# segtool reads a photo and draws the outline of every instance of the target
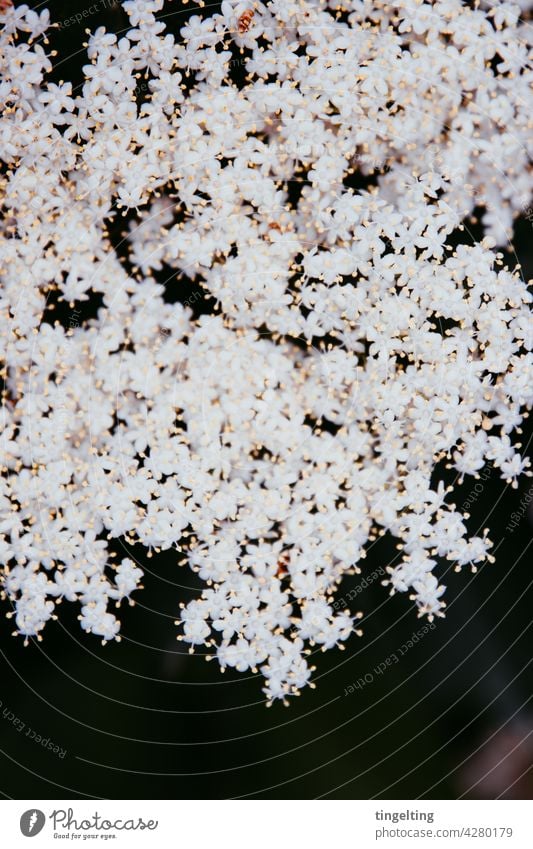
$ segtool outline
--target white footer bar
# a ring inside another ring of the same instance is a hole
[[[510,849],[533,849],[532,801],[347,801],[293,801],[289,800],[241,801],[160,801],[154,800],[84,801],[0,801],[0,832],[3,846],[40,848],[73,844],[99,846],[105,845],[125,849],[140,847],[203,849],[326,849],[334,843],[348,849],[366,849],[371,846],[386,849],[392,847],[459,849],[494,847]]]

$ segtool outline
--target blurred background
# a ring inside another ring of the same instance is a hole
[[[0,616],[0,749],[2,794],[14,798],[343,798],[533,798],[533,712],[531,523],[532,481],[525,477],[516,491],[507,486],[486,467],[479,481],[470,479],[458,488],[453,501],[468,508],[472,532],[490,526],[497,562],[457,574],[447,562],[440,565],[440,575],[447,586],[447,617],[414,641],[412,635],[425,629],[406,597],[389,597],[381,583],[385,568],[399,557],[393,540],[384,537],[371,547],[361,575],[346,578],[338,595],[363,612],[363,638],[351,637],[344,650],[314,654],[316,690],[307,689],[286,708],[279,704],[267,709],[262,698],[260,677],[220,671],[217,662],[206,663],[203,651],[191,655],[176,639],[179,601],[188,602],[198,591],[197,578],[170,553],[147,558],[142,548],[115,541],[115,551],[135,557],[145,571],[144,591],[136,594],[137,605],[122,610],[122,643],[102,646],[97,638],[84,635],[78,624],[78,606],[64,603],[60,621],[48,624],[43,643],[12,638],[13,623]],[[104,26],[118,33],[128,30],[127,19],[120,6],[107,0],[51,0],[52,20],[65,23],[51,36],[51,48],[58,50],[53,78],[81,82],[86,27]],[[531,221],[518,221],[508,264],[522,263],[524,279],[532,278]],[[196,8],[169,1],[160,16],[175,34]],[[521,441],[527,452],[533,434],[526,418]],[[95,312],[98,301],[81,304],[82,320]],[[185,281],[179,298],[189,297],[194,283]],[[62,318],[61,305],[56,305],[53,320]]]

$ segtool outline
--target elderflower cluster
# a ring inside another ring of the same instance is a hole
[[[120,37],[99,28],[89,35],[82,87],[50,82],[49,13],[4,4],[0,19],[1,309],[3,378],[0,561],[2,586],[20,635],[38,636],[62,600],[79,602],[81,627],[107,640],[119,637],[114,608],[140,587],[142,571],[129,557],[117,563],[107,544],[116,538],[157,551],[172,549],[205,581],[205,590],[179,613],[180,639],[214,653],[222,669],[261,670],[268,702],[297,692],[310,681],[309,650],[341,645],[355,629],[356,611],[334,609],[333,596],[344,575],[358,571],[368,543],[387,531],[401,543],[404,558],[387,572],[390,592],[406,592],[424,616],[443,615],[439,557],[462,568],[490,559],[487,531],[473,535],[434,468],[442,461],[463,475],[476,475],[489,460],[512,485],[528,466],[512,438],[533,398],[531,298],[518,269],[508,271],[499,252],[530,198],[529,158],[532,152],[530,47],[520,5],[505,2],[472,8],[456,0],[228,0],[211,16],[192,15],[175,39],[157,17],[164,0],[127,0],[121,4],[132,27]],[[182,294],[187,278],[204,292],[210,312]],[[70,304],[71,320],[55,321],[48,300]],[[467,231],[473,216],[480,216],[484,238],[474,242]],[[88,299],[101,303],[95,318],[79,318]],[[125,213],[124,251],[114,237]]]

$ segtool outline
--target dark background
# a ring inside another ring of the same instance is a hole
[[[351,637],[344,650],[315,654],[317,690],[308,688],[285,709],[280,703],[267,710],[261,696],[261,677],[220,672],[217,662],[205,663],[202,651],[192,655],[175,639],[178,602],[193,598],[198,585],[193,574],[167,553],[147,560],[140,546],[133,551],[145,571],[145,590],[137,595],[137,606],[121,610],[123,642],[102,647],[98,639],[84,635],[78,624],[78,605],[64,603],[60,620],[47,626],[43,643],[11,638],[12,623],[0,616],[1,708],[26,724],[21,732],[0,714],[1,792],[12,798],[222,798],[233,797],[312,798],[326,794],[331,798],[410,798],[505,797],[533,798],[533,755],[531,619],[531,528],[527,513],[511,533],[507,528],[513,512],[520,509],[533,483],[525,477],[515,491],[492,474],[475,493],[476,480],[468,479],[453,497],[458,506],[472,495],[470,527],[474,532],[488,525],[496,548],[496,563],[457,575],[447,562],[440,565],[440,574],[447,585],[448,616],[381,676],[374,671],[424,625],[404,596],[391,598],[377,580],[359,594],[353,608],[363,610],[364,638]],[[102,25],[119,33],[129,27],[119,5],[73,1],[48,3],[54,21],[65,21],[83,9],[99,7],[81,22],[61,27],[50,40],[57,51],[53,78],[81,82],[81,66],[86,63],[84,28]],[[345,579],[340,596],[376,570],[393,562],[398,555],[393,541],[383,538],[370,549],[362,576]],[[517,225],[510,265],[520,258],[525,279],[531,278],[531,224],[522,219]],[[199,11],[168,2],[161,16],[175,34],[188,15]],[[29,727],[67,752],[62,758],[25,736]],[[346,696],[346,688],[366,676],[374,680]],[[95,312],[97,302],[84,305],[82,319]],[[524,427],[522,443],[529,446],[532,427]],[[117,540],[116,550],[132,550]]]

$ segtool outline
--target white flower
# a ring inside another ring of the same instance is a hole
[[[472,9],[457,0],[399,0],[395,5],[342,0],[335,7],[306,0],[222,3],[220,12],[189,17],[178,45],[158,17],[163,0],[128,0],[122,4],[132,26],[121,39],[99,27],[90,37],[81,93],[73,98],[71,82],[50,83],[51,60],[35,39],[45,34],[50,15],[21,6],[6,9],[0,34],[0,158],[3,164],[0,305],[5,376],[0,487],[0,581],[19,634],[38,637],[62,600],[81,605],[80,627],[106,640],[119,639],[120,625],[112,610],[141,589],[142,570],[129,557],[112,566],[107,539],[121,537],[152,552],[178,549],[205,587],[179,614],[179,637],[191,647],[207,646],[221,667],[262,674],[267,703],[296,694],[312,677],[308,646],[339,647],[354,631],[355,611],[337,612],[332,600],[344,575],[360,571],[366,549],[383,529],[396,536],[405,556],[386,576],[390,591],[408,593],[421,615],[442,616],[444,588],[435,575],[441,558],[470,568],[491,557],[488,535],[472,536],[466,512],[455,507],[435,473],[443,459],[463,477],[478,474],[489,460],[512,486],[529,468],[512,437],[533,400],[531,296],[518,272],[502,267],[498,248],[531,196],[530,74],[525,27],[518,23],[518,7],[508,3]],[[473,243],[465,229],[476,207],[483,207],[483,241]],[[237,86],[228,38],[245,50]],[[52,295],[73,310],[69,319],[55,325]],[[103,301],[93,319],[82,312],[97,292]],[[119,251],[112,244],[127,210],[129,220]]]

